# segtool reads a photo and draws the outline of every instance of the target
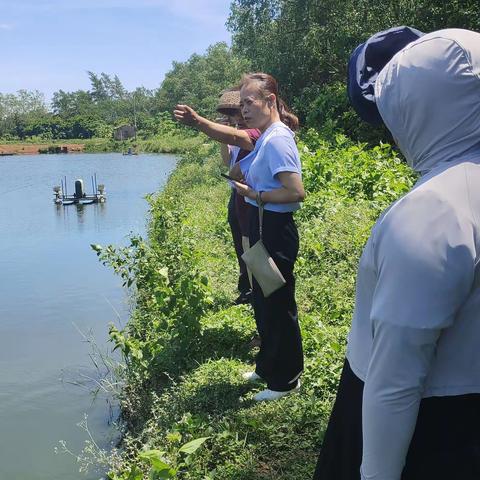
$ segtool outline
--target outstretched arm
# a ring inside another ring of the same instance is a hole
[[[245,150],[249,150],[250,151],[254,149],[254,144],[246,131],[239,130],[229,126],[219,124],[211,121],[201,116],[190,107],[187,105],[178,104],[173,112],[176,120],[188,126],[196,128],[211,138],[225,144],[235,145]]]

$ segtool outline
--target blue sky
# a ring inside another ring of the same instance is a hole
[[[225,27],[231,0],[0,0],[0,48],[1,58],[0,93],[11,93],[20,89],[39,90],[45,93],[47,101],[54,91],[61,89],[68,91],[90,88],[86,70],[102,73],[117,74],[128,90],[142,85],[148,88],[157,88],[174,60],[184,62],[192,53],[203,53],[210,44],[220,41],[230,42],[230,36]]]

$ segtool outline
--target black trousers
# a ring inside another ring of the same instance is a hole
[[[241,257],[243,253],[242,239],[242,235],[236,211],[236,191],[232,189],[232,191],[228,205],[228,221],[231,231],[236,254],[239,266],[238,290],[241,292],[245,292],[251,289],[246,266]]]
[[[415,430],[408,452],[401,480],[480,480],[480,394],[470,394],[457,396],[424,398],[421,402]],[[314,476],[314,480],[359,480],[362,455],[362,400],[364,384],[353,372],[346,360],[342,373],[336,399],[327,429]]]
[[[265,211],[263,221],[263,242],[285,279],[286,284],[267,298],[264,297],[261,289],[254,278],[253,285],[253,305],[257,327],[261,340],[261,347],[256,359],[256,373],[266,381],[269,389],[277,391],[287,391],[296,388],[300,374],[303,370],[303,355],[302,344],[295,298],[295,280],[293,272],[295,262],[298,253],[299,241],[297,229],[291,213],[281,213]],[[258,208],[252,207],[250,211],[250,242],[252,246],[259,238],[259,227]]]

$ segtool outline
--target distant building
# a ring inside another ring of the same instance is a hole
[[[135,137],[135,127],[130,125],[124,125],[119,127],[114,130],[114,139],[120,141]]]

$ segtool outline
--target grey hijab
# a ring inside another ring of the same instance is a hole
[[[365,382],[362,409],[363,446],[361,480],[400,480],[410,442],[414,431],[421,399],[430,396],[444,396],[480,393],[480,262],[480,168],[480,34],[458,29],[449,29],[428,34],[404,48],[381,70],[375,85],[376,102],[380,113],[411,167],[423,175],[414,188],[386,211],[377,222],[360,260],[354,316],[348,342],[347,357],[354,373]]]
[[[480,33],[458,29],[446,29],[427,34],[411,44],[395,55],[379,74],[375,86],[375,96],[377,105],[381,115],[411,167],[422,174],[443,162],[455,160],[480,151]]]

